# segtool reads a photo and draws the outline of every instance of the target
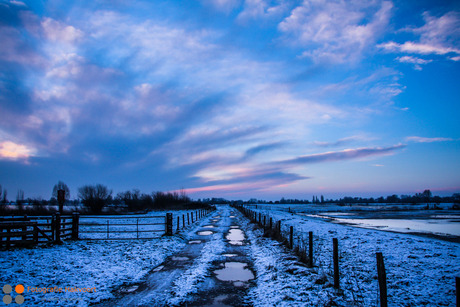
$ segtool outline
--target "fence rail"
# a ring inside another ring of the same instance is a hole
[[[0,217],[0,248],[6,248],[36,245],[40,243],[59,243],[63,240],[71,239],[76,240],[80,239],[87,240],[101,239],[106,240],[143,239],[150,239],[155,238],[162,234],[167,235],[173,235],[173,229],[179,230],[193,223],[211,211],[202,209],[181,214],[176,214],[177,220],[174,226],[173,213],[166,213],[165,215],[149,216],[81,216],[77,213],[62,216],[58,213],[51,216],[38,216],[34,217],[22,216]]]

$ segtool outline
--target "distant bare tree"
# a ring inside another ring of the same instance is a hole
[[[86,185],[78,189],[78,197],[83,201],[81,202],[93,212],[97,214],[101,212],[105,205],[110,201],[111,197],[112,191],[105,186],[101,184],[95,185]]]
[[[58,197],[58,190],[64,190],[65,192],[65,198],[66,200],[70,199],[70,190],[68,186],[62,181],[58,181],[58,183],[53,187],[52,196],[53,197],[57,199]]]

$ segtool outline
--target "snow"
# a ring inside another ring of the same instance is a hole
[[[257,209],[257,211],[268,215],[276,221],[280,220],[286,238],[290,226],[294,227],[295,244],[305,246],[310,230],[314,235],[314,267],[310,268],[300,262],[293,252],[277,241],[263,236],[263,229],[236,214],[236,220],[248,242],[241,251],[246,251],[249,266],[254,272],[255,276],[244,300],[255,306],[379,306],[379,296],[375,252],[383,252],[387,276],[389,306],[455,306],[455,277],[460,275],[460,244],[436,239],[335,224],[309,216],[293,214],[284,211]],[[27,305],[41,305],[54,306],[58,305],[85,306],[115,297],[111,292],[123,285],[132,285],[143,281],[150,271],[154,271],[169,256],[181,254],[198,229],[202,228],[213,218],[209,216],[181,231],[180,235],[144,240],[123,240],[67,241],[62,245],[40,246],[29,249],[17,249],[1,252],[0,283],[13,285],[22,284],[27,288],[24,294]],[[225,233],[220,231],[211,234],[193,261],[157,302],[163,301],[170,305],[186,304],[199,294],[206,280],[213,277],[213,263],[225,260],[225,252],[230,243],[225,240]],[[339,242],[340,270],[340,291],[332,287],[332,238],[337,238]],[[49,288],[56,287],[96,288],[93,292],[38,293],[29,291],[27,287]],[[225,213],[232,210],[226,205],[218,209]],[[157,299],[146,296],[146,300],[151,301]]]
[[[260,229],[245,233],[257,244],[252,244],[252,251],[258,273],[258,285],[251,292],[255,305],[294,305],[301,302],[306,304],[321,305],[331,300],[340,306],[377,306],[379,297],[376,264],[376,252],[383,252],[387,276],[388,298],[390,306],[419,306],[424,305],[453,306],[455,301],[455,278],[460,273],[460,244],[405,234],[393,233],[334,224],[307,216],[302,216],[280,211],[266,211],[259,209],[255,211],[268,214],[277,221],[281,220],[283,233],[286,238],[289,227],[293,225],[296,245],[307,242],[308,231],[314,231],[314,269],[302,268],[283,253],[284,248],[264,238],[260,238]],[[332,238],[339,238],[341,291],[331,288],[333,271],[332,264]],[[320,287],[316,283],[322,276],[327,277],[327,281]],[[299,271],[294,274],[279,273],[287,270]]]
[[[1,265],[0,270],[0,281],[2,285],[7,284],[13,285],[21,284],[25,286],[24,296],[28,305],[63,305],[86,306],[91,303],[96,303],[113,297],[111,291],[126,282],[133,283],[140,281],[150,270],[163,262],[167,257],[176,253],[186,245],[182,236],[159,236],[154,239],[126,240],[91,240],[67,241],[62,245],[46,246],[42,245],[29,249],[14,249],[0,252]],[[53,293],[31,292],[33,288],[41,289],[55,287],[62,288],[62,293]],[[66,291],[65,287],[72,288],[96,288],[94,292],[77,293]],[[188,211],[177,211],[174,215],[179,216]],[[156,216],[166,212],[155,212]],[[191,226],[183,231],[190,231]]]

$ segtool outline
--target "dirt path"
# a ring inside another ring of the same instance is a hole
[[[139,284],[128,284],[116,290],[114,294],[116,298],[99,305],[103,306],[169,306],[174,305],[201,306],[240,306],[249,305],[244,300],[245,295],[252,284],[255,277],[252,270],[253,264],[247,255],[247,241],[243,231],[240,227],[242,219],[246,219],[238,211],[227,206],[220,206],[217,211],[200,221],[198,225],[187,234],[186,238],[189,244],[180,252],[168,258],[162,264],[155,268],[146,276],[145,281]]]

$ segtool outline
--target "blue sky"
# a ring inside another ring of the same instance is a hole
[[[439,196],[460,191],[459,108],[460,88],[460,3],[456,1],[287,1],[247,0],[157,1],[12,1],[0,1],[0,183],[14,200],[18,188],[24,190],[26,197],[50,197],[53,185],[61,179],[68,184],[74,198],[79,187],[85,184],[103,183],[117,192],[134,188],[147,192],[185,189],[191,197],[225,197],[234,199],[295,197],[310,199],[312,194],[333,197],[348,195],[365,196],[414,193],[429,189]]]

